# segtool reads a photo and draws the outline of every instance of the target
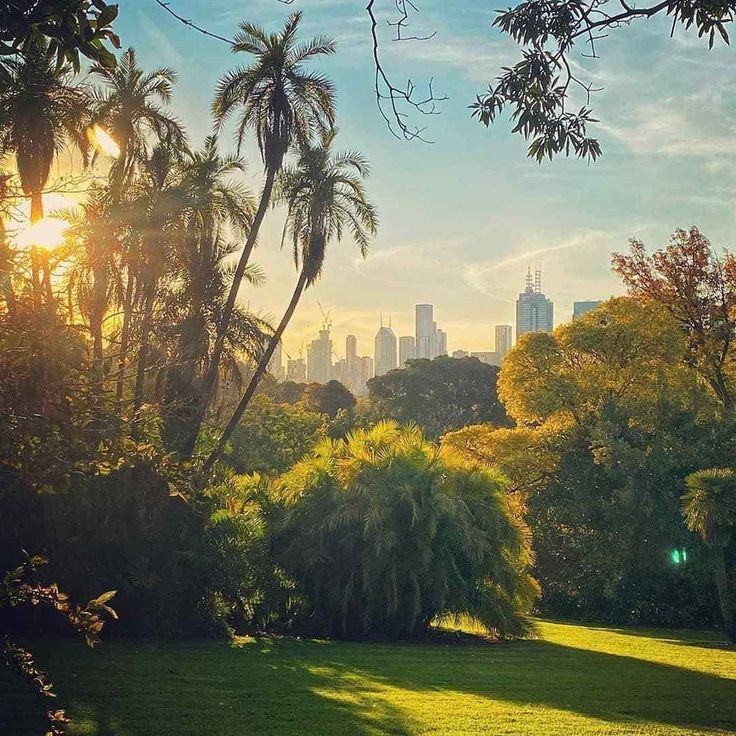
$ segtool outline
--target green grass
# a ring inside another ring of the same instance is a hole
[[[482,645],[340,643],[291,640],[244,639],[234,644],[210,642],[168,643],[106,643],[92,652],[72,641],[37,645],[38,660],[58,681],[58,708],[65,705],[74,721],[68,733],[125,736],[245,736],[249,734],[347,736],[375,734],[564,736],[734,733],[736,729],[736,651],[719,648],[717,635],[694,632],[631,629],[621,630],[542,622],[539,640]],[[42,734],[43,723],[29,716],[30,709],[57,703],[29,697],[8,672],[0,668],[0,735]]]

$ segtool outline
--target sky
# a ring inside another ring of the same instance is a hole
[[[340,147],[361,150],[372,164],[368,193],[380,212],[380,230],[365,261],[350,240],[331,244],[321,281],[306,294],[285,338],[286,352],[294,357],[316,334],[322,321],[319,304],[331,315],[336,352],[342,357],[346,334],[358,335],[360,354],[371,354],[382,315],[398,335],[413,334],[414,303],[434,303],[437,322],[449,335],[449,350],[493,350],[493,325],[514,322],[515,303],[528,267],[542,264],[544,292],[555,302],[555,323],[569,321],[574,300],[604,299],[623,291],[610,269],[611,252],[626,249],[628,238],[642,239],[649,247],[663,247],[674,228],[698,225],[718,250],[731,245],[736,201],[736,67],[733,48],[719,45],[711,51],[696,35],[679,29],[671,39],[667,19],[649,20],[613,33],[599,44],[597,61],[574,54],[575,65],[601,90],[591,101],[599,122],[590,132],[600,139],[605,155],[595,163],[562,158],[540,165],[526,157],[526,144],[505,119],[488,129],[471,120],[468,107],[505,66],[518,60],[519,48],[490,26],[498,3],[463,0],[415,0],[420,13],[411,19],[414,35],[437,34],[429,40],[396,43],[386,22],[395,15],[393,0],[377,2],[386,66],[399,86],[411,77],[419,89],[432,78],[435,93],[449,98],[437,106],[440,114],[419,120],[432,143],[394,139],[375,107],[369,21],[363,0],[295,0],[289,5],[277,0],[169,0],[173,10],[216,33],[231,38],[241,21],[252,21],[276,31],[291,10],[304,11],[303,37],[324,33],[336,38],[339,53],[315,65],[335,80]],[[135,46],[143,67],[173,66],[179,73],[172,109],[187,127],[191,143],[198,146],[211,129],[209,108],[217,80],[225,71],[247,61],[222,42],[202,36],[179,23],[151,0],[123,0],[116,27],[124,46]],[[239,298],[257,313],[277,321],[288,301],[296,276],[290,253],[279,248],[283,214],[275,210],[267,218],[255,258],[268,277],[261,288],[243,287]],[[254,144],[245,146],[249,184],[258,191],[263,170]],[[220,137],[225,150],[235,147],[229,130]]]

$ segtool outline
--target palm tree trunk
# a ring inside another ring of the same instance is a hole
[[[732,643],[736,643],[736,623],[734,619],[733,605],[731,600],[729,587],[725,556],[726,556],[726,547],[720,546],[715,549],[715,564],[714,575],[719,598],[719,602],[725,631]]]
[[[123,314],[123,322],[121,331],[120,350],[118,361],[118,371],[116,387],[116,414],[120,414],[121,410],[124,388],[125,375],[130,329],[132,319],[134,276],[129,266],[127,277],[126,289],[124,297]]]
[[[266,350],[262,356],[245,392],[223,432],[216,446],[206,460],[202,469],[205,478],[219,457],[247,407],[252,399],[260,381],[265,373],[269,362],[277,346],[281,340],[285,330],[291,320],[305,288],[307,279],[305,271],[302,270],[294,290],[291,300],[281,321],[269,342]]]
[[[149,350],[150,336],[153,320],[153,309],[155,298],[156,279],[151,278],[146,286],[144,298],[144,312],[141,327],[141,332],[133,399],[133,413],[134,435],[138,436],[138,414],[143,402],[144,386]]]
[[[245,272],[256,243],[259,231],[270,203],[276,174],[276,170],[268,169],[258,208],[252,224],[233,279],[226,303],[221,316],[216,340],[209,366],[202,385],[200,405],[197,410],[192,431],[194,442],[190,441],[184,449],[183,457],[190,458],[194,449],[194,443],[198,436],[207,411],[210,405],[228,330],[238,294]]]

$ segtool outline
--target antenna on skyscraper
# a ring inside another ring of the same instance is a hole
[[[535,268],[534,291],[537,293],[541,293],[542,290],[541,285],[542,272],[541,269],[541,262],[538,262]]]
[[[528,267],[528,269],[526,277],[526,287],[528,291],[531,291],[533,287],[533,283],[532,276],[531,267]]]

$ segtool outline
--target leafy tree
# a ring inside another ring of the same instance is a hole
[[[736,643],[736,623],[726,561],[726,553],[736,525],[736,474],[730,469],[709,469],[695,472],[686,478],[687,492],[682,498],[682,512],[689,529],[700,534],[703,540],[713,551],[715,558],[714,574],[724,627],[732,643]]]
[[[376,233],[378,221],[374,206],[367,199],[363,182],[369,173],[369,168],[364,158],[357,152],[333,153],[332,146],[336,132],[325,136],[323,143],[315,146],[305,145],[302,149],[297,165],[284,170],[279,180],[279,199],[286,204],[288,211],[283,237],[290,235],[295,264],[300,271],[290,302],[263,355],[249,384],[215,448],[203,466],[206,473],[211,468],[252,398],[274,352],[291,320],[303,293],[319,279],[324,263],[327,246],[333,241],[340,241],[347,232],[358,245],[363,255],[367,252],[369,238]]]
[[[264,187],[233,277],[228,297],[224,305],[219,332],[204,388],[204,400],[195,421],[197,428],[201,425],[216,379],[227,331],[238,293],[258,237],[260,228],[270,203],[274,184],[288,151],[294,144],[305,145],[311,140],[325,136],[335,126],[334,89],[332,83],[321,74],[305,71],[304,64],[316,57],[335,53],[335,42],[325,37],[316,37],[303,44],[297,43],[297,34],[302,15],[299,11],[290,15],[280,33],[269,34],[254,24],[243,22],[232,46],[233,52],[255,55],[255,64],[230,71],[220,80],[213,105],[213,111],[218,129],[239,111],[236,139],[239,152],[248,131],[255,133],[265,172]]]
[[[613,31],[631,27],[635,21],[666,15],[671,21],[671,35],[679,25],[683,29],[696,28],[699,37],[707,38],[708,47],[712,48],[717,38],[729,43],[727,26],[734,20],[736,9],[732,2],[713,3],[708,0],[672,0],[641,6],[610,0],[523,0],[512,7],[498,11],[493,25],[523,47],[521,61],[505,66],[495,84],[491,84],[485,94],[478,96],[472,107],[474,116],[487,126],[509,108],[514,125],[513,131],[522,134],[529,142],[528,155],[540,161],[560,153],[594,159],[602,154],[598,140],[589,136],[587,128],[590,123],[596,123],[590,105],[592,85],[580,77],[577,64],[571,57],[577,43],[585,44],[587,55],[596,57],[602,41]],[[583,102],[579,109],[574,100],[574,90],[581,92]]]
[[[118,49],[121,43],[111,27],[118,14],[118,6],[101,0],[57,0],[52,3],[42,0],[28,0],[24,2],[9,2],[0,7],[0,56],[25,53],[40,43],[46,43],[59,66],[65,63],[72,64],[77,72],[80,68],[80,55],[108,67],[115,66],[115,57],[106,44]]]
[[[391,418],[403,423],[414,422],[421,426],[429,437],[436,438],[451,430],[457,430],[464,426],[488,422],[503,426],[508,423],[508,418],[498,398],[496,387],[498,368],[482,363],[476,358],[455,359],[442,356],[431,361],[422,359],[409,362],[406,368],[392,371],[382,376],[371,379],[368,384],[371,411],[374,415]]]
[[[537,594],[537,585],[528,572],[531,556],[528,533],[513,501],[505,492],[505,484],[498,474],[464,462],[448,449],[440,449],[425,440],[419,428],[403,428],[386,421],[369,430],[358,430],[344,440],[328,441],[272,485],[264,510],[270,529],[272,549],[279,564],[296,580],[312,613],[305,626],[324,633],[351,636],[374,632],[397,636],[422,634],[438,616],[466,614],[503,637],[524,635],[531,629],[525,615]]]
[[[736,328],[736,260],[727,252],[722,260],[713,255],[709,241],[695,226],[688,231],[676,230],[667,247],[647,256],[643,242],[632,240],[630,254],[614,254],[613,266],[634,298],[659,305],[675,319],[687,336],[687,362],[693,365],[711,388],[726,412],[732,415],[736,407],[734,396],[733,375],[734,357],[733,338]]]
[[[224,462],[239,474],[256,472],[264,474],[282,473],[286,471],[315,447],[325,437],[326,423],[322,415],[304,406],[274,403],[263,396],[257,396],[249,406],[233,434],[223,458]]]
[[[355,397],[343,384],[336,380],[332,380],[325,384],[309,384],[302,400],[307,407],[313,411],[326,415],[333,421],[340,411],[351,413],[357,404]]]

